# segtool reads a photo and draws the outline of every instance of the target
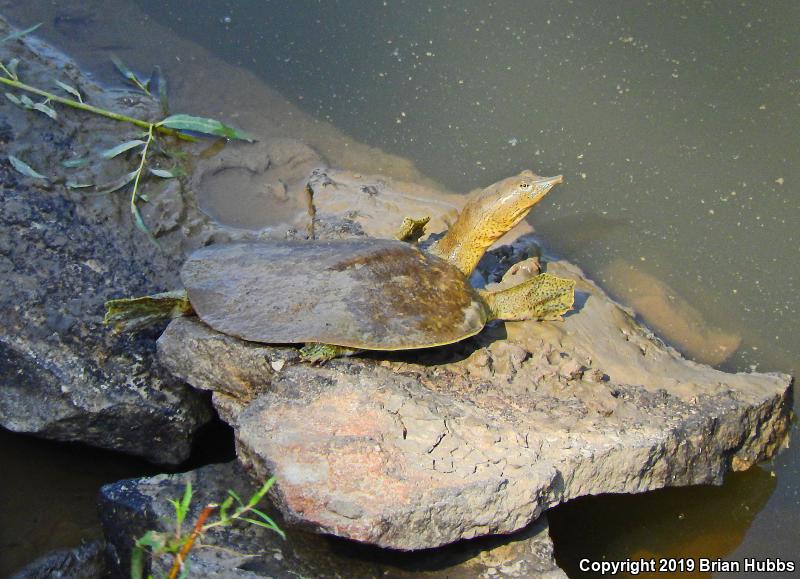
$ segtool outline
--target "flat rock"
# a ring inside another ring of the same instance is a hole
[[[263,507],[288,534],[284,541],[274,532],[255,526],[237,524],[231,527],[216,529],[201,537],[200,543],[217,548],[196,548],[191,551],[189,561],[191,576],[220,578],[283,577],[293,576],[322,578],[349,577],[371,578],[386,577],[474,578],[483,577],[539,577],[559,579],[567,576],[555,565],[552,544],[544,518],[518,534],[465,542],[432,552],[420,553],[399,553],[297,530],[286,526],[279,513]],[[194,521],[204,505],[222,500],[230,488],[246,500],[258,487],[237,462],[233,461],[175,475],[166,475],[122,481],[103,487],[100,494],[100,511],[107,540],[107,551],[112,577],[128,577],[133,538],[142,536],[147,530],[172,531],[169,524],[175,514],[167,500],[182,496],[186,482],[191,481],[194,491],[192,507],[186,521]],[[172,562],[166,557],[152,561],[150,572],[157,576],[165,576]]]
[[[276,502],[288,520],[316,531],[395,549],[424,549],[483,535],[512,532],[527,526],[550,506],[586,494],[642,492],[667,486],[721,483],[727,469],[742,470],[773,455],[784,441],[789,424],[791,377],[779,374],[729,374],[686,360],[659,340],[568,262],[549,260],[547,271],[577,280],[577,308],[561,322],[520,322],[492,325],[475,338],[448,347],[397,355],[378,353],[336,360],[318,368],[300,362],[295,349],[248,343],[213,331],[194,318],[174,320],[159,340],[160,359],[175,374],[198,388],[212,391],[215,406],[236,431],[238,456],[258,477],[277,476]],[[483,262],[503,265],[528,252],[529,241],[523,239],[517,247],[499,249]],[[524,275],[525,268],[513,268],[508,276]],[[485,279],[497,279],[496,271],[483,271]]]

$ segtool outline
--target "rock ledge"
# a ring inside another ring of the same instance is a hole
[[[571,264],[553,261],[547,271],[576,279],[580,306],[562,322],[523,322],[492,326],[475,338],[453,346],[398,356],[373,355],[337,360],[321,368],[300,363],[295,349],[248,343],[215,332],[194,318],[173,321],[158,342],[160,358],[172,372],[196,387],[212,391],[215,407],[235,429],[239,458],[259,477],[275,474],[280,507],[286,518],[318,531],[395,549],[424,549],[487,534],[508,533],[524,527],[553,505],[586,494],[642,492],[663,487],[722,482],[726,470],[741,470],[773,455],[784,440],[789,425],[791,377],[778,374],[728,374],[686,360],[652,335]]]

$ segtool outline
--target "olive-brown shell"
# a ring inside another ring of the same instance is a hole
[[[487,307],[458,269],[445,261],[399,240],[369,240],[310,241],[282,241],[215,245],[195,251],[184,265],[181,276],[193,308],[202,320],[216,330],[251,341],[270,343],[293,343],[316,342],[373,350],[395,350],[430,347],[455,342],[475,334],[482,329],[489,315]]]

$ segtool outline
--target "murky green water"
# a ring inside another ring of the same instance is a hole
[[[668,2],[394,1],[376,2],[140,1],[140,5],[157,20],[253,72],[313,114],[330,121],[358,139],[412,159],[422,171],[454,190],[468,190],[529,166],[545,175],[563,171],[569,180],[538,208],[531,220],[548,243],[602,281],[620,260],[664,281],[723,332],[742,339],[739,349],[724,366],[727,370],[778,370],[795,374],[800,367],[798,226],[800,217],[800,85],[798,75],[800,4],[793,2]],[[648,498],[590,499],[553,515],[560,556],[565,562],[588,550],[585,535],[573,534],[563,521],[593,520],[593,536],[607,558],[634,556],[637,551],[702,554],[685,539],[686,514],[695,521],[691,536],[712,556],[795,556],[800,540],[800,455],[795,446],[769,466],[776,485],[755,474],[738,475],[721,489],[690,489]],[[641,517],[643,503],[651,516]]]
[[[741,339],[739,350],[723,365],[727,370],[776,370],[797,374],[800,338],[796,320],[800,299],[797,227],[800,222],[800,80],[798,76],[800,4],[796,2],[560,2],[514,1],[406,2],[218,0],[141,0],[135,4],[156,21],[254,73],[310,113],[331,122],[359,140],[413,160],[422,171],[453,190],[469,190],[528,167],[545,174],[564,172],[568,181],[536,209],[532,222],[550,246],[579,264],[597,279],[612,284],[620,266],[632,265],[666,283],[723,333]],[[561,564],[573,571],[580,556],[619,558],[642,556],[795,557],[800,540],[800,454],[794,446],[765,468],[735,475],[720,489],[677,489],[639,497],[586,498],[555,510],[551,524]],[[131,58],[160,39],[133,34],[113,46],[97,46],[98,60],[112,50]],[[60,22],[68,30],[101,24],[107,16],[90,14]],[[38,11],[55,14],[64,7],[32,1]],[[131,23],[131,31],[147,29],[145,21]]]

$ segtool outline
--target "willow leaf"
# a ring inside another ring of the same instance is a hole
[[[68,180],[65,184],[67,188],[72,189],[82,189],[91,187],[94,185],[91,183],[82,183],[74,181]]]
[[[148,239],[159,248],[160,246],[154,235],[146,225],[136,204],[132,202],[131,207],[131,211],[137,228],[147,235]]]
[[[134,171],[129,173],[122,176],[116,180],[102,187],[100,191],[97,192],[98,195],[103,194],[107,194],[112,193],[124,187],[133,181],[136,177],[138,171]]]
[[[21,100],[17,97],[11,93],[7,92],[5,92],[5,94],[6,98],[16,105],[22,107],[24,106]]]
[[[72,95],[76,97],[79,102],[83,102],[82,96],[79,91],[75,88],[67,84],[57,80],[54,82],[61,88],[65,91]]]
[[[54,120],[57,120],[58,116],[57,112],[53,108],[49,106],[44,103],[34,103],[31,108],[40,112],[41,112],[49,117]]]
[[[218,120],[182,114],[177,114],[166,118],[157,124],[157,126],[162,126],[178,130],[184,130],[209,135],[222,137],[232,139],[244,140],[250,142],[255,141],[254,137],[244,132],[224,124]]]
[[[7,41],[14,40],[18,39],[26,35],[31,33],[40,27],[43,23],[39,23],[30,27],[30,28],[12,33],[1,39],[0,40],[0,44],[1,44]]]
[[[13,168],[23,175],[36,179],[48,180],[48,178],[41,174],[36,171],[25,162],[17,158],[12,155],[8,155],[8,158]]]
[[[82,158],[70,159],[62,161],[61,164],[63,167],[70,168],[75,168],[80,167],[85,165],[90,161],[89,157],[84,157]]]
[[[158,78],[158,94],[161,110],[163,115],[168,115],[169,113],[168,93],[167,86],[167,81],[160,67],[156,65],[155,72]]]
[[[153,175],[161,178],[168,179],[178,177],[175,173],[169,170],[164,169],[152,168],[148,168],[149,172]]]
[[[5,67],[7,71],[11,76],[15,80],[19,80],[18,73],[19,59],[13,58]]]
[[[115,67],[123,77],[136,86],[145,93],[150,94],[148,89],[149,79],[143,82],[138,77],[123,61],[113,54],[111,60]]]
[[[100,153],[102,157],[106,159],[110,159],[115,157],[127,151],[145,144],[145,141],[137,139],[122,143],[116,146],[106,150]]]

